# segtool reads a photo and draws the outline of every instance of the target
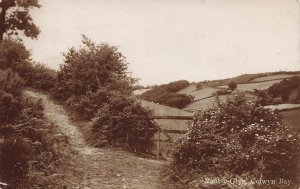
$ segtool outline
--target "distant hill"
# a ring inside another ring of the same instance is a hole
[[[288,78],[296,75],[300,75],[300,71],[293,71],[289,72],[285,71],[281,71],[277,72],[269,72],[263,73],[249,74],[245,74],[230,78],[223,79],[217,80],[211,80],[201,81],[196,84],[201,85],[214,87],[216,86],[227,85],[232,81],[238,84],[241,84],[253,82],[258,82],[271,80]]]
[[[193,101],[187,104],[182,108],[183,110],[194,111],[206,109],[212,107],[215,103],[215,95],[218,91],[222,90],[226,90],[230,81],[237,83],[237,91],[244,91],[248,92],[247,96],[251,99],[255,98],[254,91],[257,90],[265,90],[277,83],[280,83],[283,79],[287,79],[296,76],[300,76],[300,71],[288,72],[281,71],[279,72],[274,72],[251,74],[245,74],[238,76],[230,78],[219,80],[207,81],[203,81],[196,83],[192,83],[188,85],[186,81],[185,84],[186,86],[175,92],[182,95],[193,96]],[[229,92],[219,96],[221,100],[225,100],[227,98],[231,96]],[[291,93],[291,98],[295,98],[293,97],[298,95],[299,88]],[[142,96],[143,96],[142,90],[134,92]],[[147,89],[145,94],[147,93],[149,94],[153,89]],[[167,84],[161,86],[167,86]],[[175,81],[171,83],[176,83]]]

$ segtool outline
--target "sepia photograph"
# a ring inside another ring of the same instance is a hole
[[[0,0],[0,189],[300,189],[300,0],[84,0]]]

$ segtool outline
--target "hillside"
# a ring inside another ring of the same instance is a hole
[[[190,84],[186,87],[176,92],[179,94],[183,94],[194,98],[193,102],[190,103],[183,107],[182,110],[191,111],[204,110],[211,107],[215,105],[215,98],[214,96],[217,91],[228,88],[227,84],[229,81],[233,81],[237,83],[237,91],[248,91],[247,95],[249,99],[253,100],[256,96],[252,93],[256,90],[265,90],[274,84],[279,83],[284,79],[290,78],[294,76],[300,76],[300,72],[272,72],[268,73],[246,74],[231,78],[220,80],[198,82],[202,83],[201,88],[197,89],[197,84],[193,83]],[[177,110],[173,108],[173,109],[166,111],[167,106],[161,106],[155,103],[151,105],[156,107],[156,112],[169,112],[168,114],[172,114],[177,115]],[[232,95],[229,94],[219,95],[221,101],[225,100]],[[290,99],[292,99],[298,94],[298,89],[292,92]],[[139,91],[134,92],[140,95],[143,91],[139,90]],[[147,89],[147,91],[151,91],[151,89]]]

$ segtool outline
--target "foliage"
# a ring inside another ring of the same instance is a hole
[[[288,79],[285,79],[278,83],[273,84],[272,86],[268,88],[268,94],[272,96],[273,98],[280,97],[281,97],[284,102],[288,101],[289,99],[289,97],[292,91],[299,87],[300,87],[300,78],[299,76],[295,76]]]
[[[33,88],[42,90],[47,91],[48,91],[53,88],[56,81],[56,72],[45,65],[40,63],[32,63],[30,68],[24,77],[25,82],[25,86],[29,86]]]
[[[110,90],[122,91],[125,95],[131,93],[131,87],[134,81],[132,78],[128,77],[126,73],[127,69],[127,64],[122,54],[117,51],[117,48],[104,43],[97,45],[85,37],[82,40],[84,46],[78,50],[71,48],[68,53],[64,54],[65,58],[65,63],[61,66],[57,77],[57,81],[53,90],[53,96],[62,99],[66,100],[73,96],[77,96],[84,95],[88,92],[97,93],[97,90],[105,87]]]
[[[147,117],[148,113],[139,105],[136,104],[134,99],[131,99],[132,91],[135,80],[127,75],[127,64],[122,54],[118,52],[117,48],[104,43],[97,45],[85,37],[83,37],[83,46],[79,49],[72,48],[65,55],[65,63],[60,68],[54,88],[51,91],[53,97],[60,100],[64,100],[66,104],[83,118],[88,119],[94,118],[93,131],[97,145],[111,144],[118,143],[127,144],[131,147],[136,147],[139,145],[146,150],[151,143],[148,139],[144,142],[139,139],[150,125],[149,119]],[[139,120],[132,117],[139,116],[147,116]],[[118,118],[114,119],[110,116],[115,116]],[[152,136],[151,131],[148,136]]]
[[[180,90],[185,88],[189,86],[189,82],[185,80],[177,80],[179,81],[170,82],[169,84],[165,85],[167,91],[170,92],[178,92]]]
[[[237,88],[237,84],[235,82],[231,81],[230,83],[229,81],[228,88],[233,91]]]
[[[216,95],[226,95],[232,93],[226,89],[221,89],[217,91],[216,90]]]
[[[257,97],[258,97],[257,102],[259,105],[264,106],[270,105],[274,103],[274,101],[266,91],[263,91],[255,89],[254,92]]]
[[[5,180],[16,180],[24,178],[26,174],[27,174],[29,169],[28,164],[28,162],[30,158],[30,148],[23,139],[17,139],[14,137],[12,137],[8,139],[1,145],[1,157],[0,155],[1,163],[1,177]]]
[[[0,4],[1,11],[0,16],[0,43],[3,39],[4,35],[6,32],[7,36],[18,35],[18,31],[22,31],[25,35],[25,36],[33,38],[37,38],[39,31],[38,27],[33,23],[33,20],[29,13],[30,9],[33,8],[39,8],[38,0],[2,0]]]
[[[97,145],[100,146],[107,144],[126,144],[131,149],[141,152],[146,152],[150,148],[152,144],[151,139],[156,131],[153,125],[147,117],[149,112],[142,108],[140,104],[135,102],[135,100],[131,98],[125,97],[121,94],[114,94],[109,100],[109,102],[104,104],[97,112],[93,121],[93,129],[96,134],[97,138]],[[140,118],[145,117],[147,118]]]
[[[203,88],[203,84],[201,82],[197,82],[199,83],[196,83],[196,89],[199,90]]]
[[[247,102],[244,95],[240,94],[233,98],[219,104],[219,107],[215,107],[207,111],[196,114],[192,124],[184,138],[177,142],[174,152],[174,165],[179,170],[192,170],[195,172],[203,174],[210,174],[217,176],[228,174],[234,174],[247,177],[250,179],[291,179],[294,184],[300,183],[298,177],[300,152],[299,139],[297,135],[289,130],[282,122],[281,118],[278,114],[269,109],[265,109],[257,103]]]
[[[53,163],[64,156],[63,151],[64,153],[67,149],[60,144],[57,143],[58,139],[56,132],[57,127],[46,120],[43,116],[43,107],[40,101],[26,98],[21,100],[21,101],[23,109],[18,118],[13,121],[18,124],[0,125],[0,137],[4,137],[4,142],[0,142],[0,180],[8,183],[13,188],[35,188],[39,186],[43,188],[50,186],[50,185],[44,175],[51,175],[56,171]],[[58,186],[52,188],[58,188]]]
[[[18,74],[24,81],[25,86],[43,90],[48,90],[53,87],[56,77],[56,73],[52,70],[42,64],[32,62],[30,58],[30,52],[26,48],[22,42],[18,42],[10,40],[3,40],[0,44],[0,69],[10,69],[14,72]]]
[[[23,43],[10,40],[3,40],[0,44],[0,69],[7,69],[9,68],[13,71],[19,74],[20,77],[24,77],[28,71],[29,71],[31,66],[30,63],[30,53],[26,48]]]
[[[3,71],[0,70],[0,76],[1,74],[0,81],[0,122],[4,122],[8,121],[17,117],[21,110],[20,96],[21,94],[22,81],[17,74],[14,74],[11,70]]]
[[[171,83],[164,85],[156,86],[140,95],[140,99],[141,98],[148,101],[152,101],[160,104],[178,108],[182,108],[193,101],[193,97],[182,94],[176,93],[176,91],[178,91],[188,86],[189,85],[188,81],[182,80],[178,81],[172,82]]]

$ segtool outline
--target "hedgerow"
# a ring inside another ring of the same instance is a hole
[[[196,114],[192,123],[185,137],[178,141],[175,146],[173,163],[175,171],[190,170],[189,172],[205,175],[211,175],[217,177],[221,177],[225,175],[237,175],[241,176],[245,179],[282,179],[291,180],[295,186],[299,181],[299,170],[300,149],[299,138],[296,133],[289,130],[282,120],[278,113],[260,106],[259,103],[247,102],[244,94],[238,94],[235,97],[224,102],[219,102],[219,106]]]
[[[178,108],[182,108],[193,101],[193,97],[189,95],[176,93],[177,92],[182,89],[188,86],[189,86],[189,82],[185,80],[180,80],[178,81],[172,82],[168,84],[153,87],[152,89],[145,92],[138,97],[140,98],[149,101],[155,102],[160,104]]]

